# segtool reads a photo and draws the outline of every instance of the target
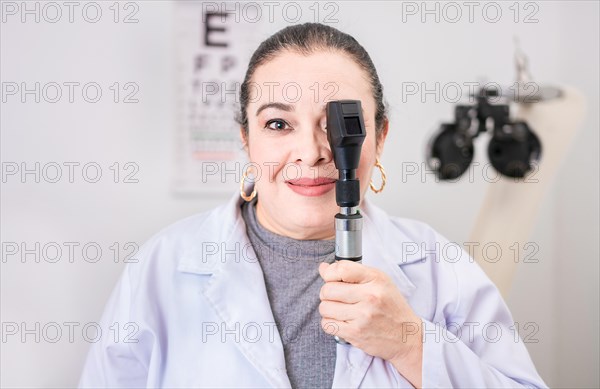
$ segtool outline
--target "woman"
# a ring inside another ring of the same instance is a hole
[[[353,38],[328,26],[311,23],[285,28],[262,43],[252,57],[241,91],[241,136],[253,168],[243,178],[254,177],[255,185],[219,208],[179,222],[157,234],[139,250],[139,263],[128,266],[110,300],[101,323],[105,330],[130,323],[129,339],[109,335],[93,346],[86,363],[80,385],[84,387],[492,387],[545,387],[520,339],[511,331],[512,317],[495,287],[466,253],[460,251],[461,257],[444,258],[445,250],[431,250],[451,244],[423,223],[391,217],[365,200],[360,207],[363,214],[363,263],[334,262],[334,216],[338,211],[333,191],[337,175],[327,140],[325,106],[327,100],[361,100],[366,131],[358,172],[363,199],[375,165],[383,172],[379,161],[388,131],[382,88],[371,58]],[[425,255],[417,255],[407,248],[419,247]],[[351,344],[336,344],[334,334]]]

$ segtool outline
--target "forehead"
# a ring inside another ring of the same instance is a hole
[[[317,51],[308,55],[304,55],[293,51],[283,51],[272,59],[257,67],[251,81],[254,86],[254,96],[250,100],[250,104],[285,100],[289,103],[304,102],[323,103],[330,100],[347,99],[361,99],[367,105],[372,99],[372,95],[366,72],[350,57],[340,52],[324,51]]]

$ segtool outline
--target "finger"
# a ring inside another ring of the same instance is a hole
[[[348,324],[342,321],[337,320],[330,318],[325,317],[321,319],[321,326],[324,332],[330,335],[335,336],[340,336],[340,333],[342,330],[347,328]]]
[[[339,281],[351,283],[363,283],[371,281],[374,277],[373,270],[361,264],[347,260],[341,260],[327,266],[320,266],[319,271],[321,276],[326,282],[333,281]]]
[[[321,262],[318,269],[320,274],[322,275],[322,273],[326,268],[330,266],[330,264],[326,262]]]
[[[355,284],[331,281],[326,283],[321,287],[319,296],[321,300],[325,300],[336,301],[344,303],[351,304],[361,301],[361,297],[364,293],[363,289],[360,284]]]
[[[330,301],[322,301],[319,305],[319,312],[323,318],[324,317],[332,318],[339,321],[350,321],[355,319],[359,314],[353,304],[346,304],[338,302]]]

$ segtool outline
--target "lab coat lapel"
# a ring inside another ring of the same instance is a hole
[[[220,214],[215,213],[210,225],[216,232],[210,242],[218,245],[221,255],[197,255],[181,263],[180,270],[202,274],[212,274],[207,286],[203,293],[227,328],[240,332],[239,341],[235,338],[235,343],[242,353],[267,380],[275,387],[291,387],[286,371],[283,347],[270,306],[261,268],[246,234],[245,225],[240,215],[239,201],[234,198]],[[260,335],[251,334],[246,337],[246,332],[241,328],[260,328]],[[233,339],[232,335],[228,340]]]
[[[366,373],[374,357],[351,345],[347,345],[337,344],[336,355],[336,360],[334,376],[332,388],[358,388],[363,380]]]
[[[363,222],[363,264],[377,268],[391,276],[394,282],[404,297],[408,300],[416,288],[401,268],[400,264],[404,264],[409,263],[402,258],[404,243],[409,242],[408,238],[400,234],[397,229],[391,222],[389,216],[382,210],[365,200],[362,207]]]

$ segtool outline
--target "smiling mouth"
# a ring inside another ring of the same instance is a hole
[[[324,177],[320,177],[315,179],[311,178],[303,178],[286,181],[286,183],[291,190],[296,193],[303,196],[310,197],[316,197],[324,195],[334,189],[336,180],[334,179]]]
[[[321,177],[323,178],[310,179],[312,178],[303,178],[291,180],[286,181],[288,184],[301,187],[310,187],[323,186],[335,183],[337,180],[329,178]]]

